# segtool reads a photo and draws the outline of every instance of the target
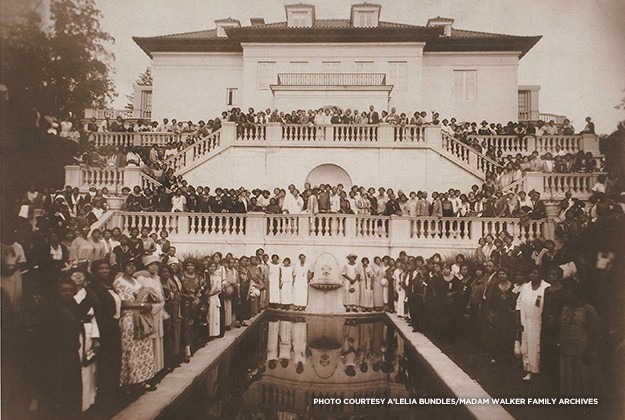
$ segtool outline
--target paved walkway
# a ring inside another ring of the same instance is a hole
[[[216,364],[224,354],[234,348],[236,344],[242,340],[247,331],[251,330],[264,316],[265,311],[248,322],[249,326],[226,331],[223,337],[209,342],[195,353],[188,364],[183,364],[165,377],[159,384],[156,391],[146,393],[115,415],[114,420],[151,420],[157,418],[165,409],[173,404],[185,390],[189,389],[194,382],[202,377],[204,373]]]
[[[423,334],[412,331],[412,327],[403,319],[392,313],[387,313],[388,317],[402,336],[415,348],[422,358],[425,364],[429,366],[432,371],[454,395],[460,398],[470,398],[491,399],[490,395],[474,380],[470,377]],[[515,419],[500,405],[491,404],[487,405],[465,405],[468,412],[477,419],[494,420],[511,420]]]

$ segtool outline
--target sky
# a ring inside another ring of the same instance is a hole
[[[625,110],[614,109],[625,97],[625,0],[380,0],[374,2],[382,5],[381,20],[420,25],[425,25],[428,18],[439,16],[454,18],[454,28],[517,35],[542,35],[543,39],[519,62],[519,85],[540,85],[540,112],[567,115],[577,129],[583,128],[585,116],[592,116],[598,133],[611,133],[616,127],[618,122],[625,119]],[[267,23],[285,20],[284,5],[300,1],[291,0],[96,0],[96,4],[103,14],[102,27],[116,39],[112,49],[116,57],[114,80],[118,95],[112,106],[121,109],[127,102],[126,95],[131,94],[133,81],[150,63],[150,59],[132,40],[132,36],[152,36],[203,30],[214,28],[214,20],[229,17],[240,20],[243,25],[248,25],[251,17],[263,17]],[[311,0],[306,2],[314,5],[317,19],[349,18],[350,5],[361,0]]]

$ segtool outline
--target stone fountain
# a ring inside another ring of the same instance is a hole
[[[308,305],[306,311],[307,313],[322,314],[331,314],[333,313],[342,314],[346,311],[343,305],[343,284],[341,267],[334,255],[327,253],[323,253],[318,256],[315,262],[313,270],[314,276],[309,284],[309,290]]]

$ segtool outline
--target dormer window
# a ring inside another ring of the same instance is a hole
[[[289,5],[285,6],[287,21],[287,27],[296,27],[303,28],[312,27],[315,19],[314,14],[314,6],[300,3],[301,4]]]
[[[227,37],[226,28],[236,27],[240,27],[240,21],[231,18],[227,18],[227,19],[216,20],[215,22],[217,31],[217,36],[220,37]]]
[[[356,4],[351,6],[351,22],[352,26],[365,28],[370,27],[378,27],[381,6],[374,4],[363,3],[361,4]]]
[[[438,16],[436,18],[432,18],[428,19],[426,26],[429,27],[443,27],[443,36],[448,37],[452,36],[452,27],[455,19],[446,18]]]

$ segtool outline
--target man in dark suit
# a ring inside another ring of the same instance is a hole
[[[368,120],[368,124],[379,124],[379,120],[380,120],[378,112],[376,111],[375,110],[373,105],[370,105],[369,109]]]
[[[540,200],[540,193],[534,190],[532,190],[529,194],[531,201],[532,206],[529,212],[529,217],[533,220],[537,220],[542,219],[546,217],[546,208],[544,202]]]

